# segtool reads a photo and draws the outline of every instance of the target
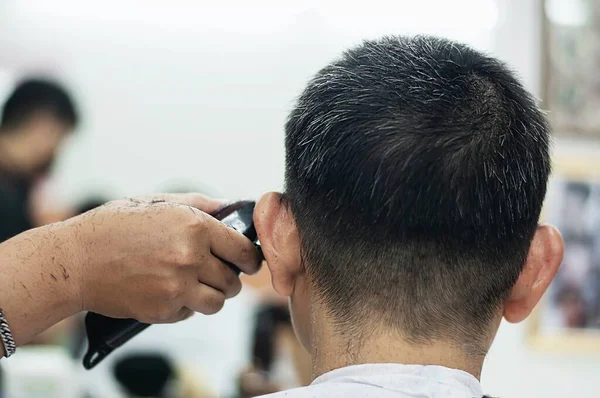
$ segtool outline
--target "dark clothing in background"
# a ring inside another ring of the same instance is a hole
[[[33,226],[28,210],[28,206],[31,187],[29,183],[12,179],[0,173],[0,242],[7,240],[14,236],[32,228]]]

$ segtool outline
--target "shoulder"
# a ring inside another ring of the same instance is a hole
[[[338,389],[334,386],[323,384],[316,385],[310,385],[305,387],[301,387],[288,390],[259,397],[260,398],[309,398],[332,396],[331,394],[339,393]]]
[[[284,391],[259,397],[260,398],[317,398],[334,397],[357,398],[400,398],[405,396],[393,391],[388,391],[376,386],[356,384],[357,383],[323,383]]]
[[[310,391],[313,390],[313,386],[306,386],[308,387],[303,387],[287,390],[258,397],[259,398],[294,398],[309,397],[311,393]],[[313,395],[314,397],[314,390]]]

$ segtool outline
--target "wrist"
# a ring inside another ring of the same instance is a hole
[[[81,310],[79,275],[78,269],[72,266],[76,263],[67,234],[62,230],[66,227],[59,224],[55,224],[30,230],[10,239],[0,245],[0,257],[3,261],[2,268],[4,277],[0,279],[0,291],[3,312],[8,322],[17,345],[25,344],[42,331],[64,319],[73,315]]]
[[[55,288],[55,293],[60,300],[62,304],[70,313],[70,315],[83,311],[83,302],[82,295],[83,289],[82,260],[83,256],[81,252],[76,230],[71,222],[60,222],[39,228],[41,233],[46,234],[47,250],[47,266],[44,267],[51,283]]]

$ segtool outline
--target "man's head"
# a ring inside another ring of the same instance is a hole
[[[401,37],[365,42],[320,71],[301,95],[286,124],[286,194],[267,194],[259,203],[255,217],[262,247],[272,273],[274,287],[281,293],[291,296],[294,320],[302,341],[309,344],[309,308],[318,302],[338,329],[351,334],[377,330],[393,331],[407,341],[421,343],[442,340],[486,351],[503,314],[508,321],[520,321],[530,313],[555,273],[562,256],[562,239],[552,227],[537,226],[550,170],[548,125],[534,100],[502,63],[458,43],[430,37]]]
[[[10,172],[21,176],[30,177],[45,172],[51,165],[60,144],[67,134],[76,127],[78,120],[77,110],[69,94],[57,84],[49,81],[34,79],[22,81],[15,89],[4,104],[0,129],[0,152],[5,159],[4,168],[10,168]]]

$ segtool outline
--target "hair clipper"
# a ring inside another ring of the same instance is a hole
[[[83,360],[83,367],[89,370],[94,367],[113,351],[147,328],[151,325],[132,319],[117,319],[90,312],[85,317],[85,324],[88,341],[88,348]],[[260,247],[257,243],[257,234],[253,222],[254,201],[241,201],[222,207],[211,215],[226,225],[235,229],[244,235],[253,242],[260,251]],[[227,264],[239,274],[240,270],[232,264]]]

